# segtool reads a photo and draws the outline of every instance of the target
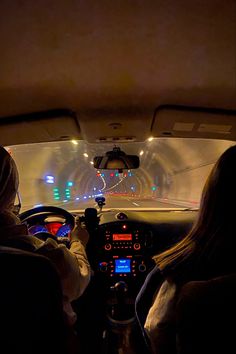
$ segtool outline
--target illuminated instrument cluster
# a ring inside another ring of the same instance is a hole
[[[134,278],[142,274],[145,274],[147,270],[147,261],[149,253],[148,252],[152,243],[152,233],[141,225],[139,227],[135,226],[131,223],[114,223],[107,226],[103,225],[100,230],[101,230],[100,238],[103,242],[100,246],[102,249],[102,255],[98,263],[98,270],[102,273],[112,278]]]
[[[45,232],[49,233],[57,237],[68,237],[69,232],[70,234],[71,229],[70,225],[57,222],[50,222],[43,225],[36,224],[38,225],[36,225],[30,226],[28,230],[31,235],[34,235],[38,233]]]

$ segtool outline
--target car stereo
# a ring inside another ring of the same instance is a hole
[[[132,249],[136,251],[140,250],[141,249],[141,245],[140,238],[141,238],[139,229],[134,231],[135,232],[113,232],[110,230],[106,230],[105,235],[105,241],[104,248],[106,251],[117,250],[128,250]]]

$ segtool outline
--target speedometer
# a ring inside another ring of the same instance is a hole
[[[61,237],[63,237],[68,236],[68,235],[71,231],[71,227],[67,224],[65,224],[61,226],[58,230],[56,234],[56,236]]]
[[[43,232],[48,232],[47,228],[45,226],[41,225],[34,225],[30,227],[29,228],[28,230],[31,235],[35,235],[36,233]]]

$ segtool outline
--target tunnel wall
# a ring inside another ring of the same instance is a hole
[[[177,200],[190,203],[197,206],[199,204],[200,198],[201,193],[206,180],[214,164],[210,164],[206,166],[200,166],[194,170],[184,171],[172,176],[172,182],[170,188],[166,190],[166,195],[168,199]]]
[[[168,177],[165,179],[169,182],[164,184],[162,196],[169,200],[183,202],[183,205],[190,206],[197,206],[199,205],[202,192],[204,185],[215,163],[222,153],[229,147],[235,144],[236,142],[219,140],[217,141],[195,141],[193,146],[193,142],[187,140],[182,142],[182,145],[176,146],[177,141],[172,141],[172,155],[176,153],[174,160],[178,161],[178,165],[173,163],[167,166],[168,168]],[[166,158],[166,162],[170,159]]]

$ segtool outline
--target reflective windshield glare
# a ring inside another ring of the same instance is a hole
[[[228,141],[193,139],[161,138],[159,139],[152,139],[143,143],[133,143],[119,144],[120,148],[128,154],[135,154],[140,156],[140,167],[136,170],[125,170],[122,174],[115,170],[96,170],[93,165],[93,157],[102,154],[115,146],[110,144],[88,144],[83,141],[69,141],[21,145],[7,147],[15,160],[18,167],[20,178],[20,191],[22,202],[22,211],[40,205],[53,205],[60,206],[69,210],[83,210],[88,207],[96,207],[95,198],[100,195],[106,198],[104,209],[114,209],[134,209],[138,208],[147,209],[186,207],[198,207],[203,185],[214,163],[221,153],[235,143]]]

